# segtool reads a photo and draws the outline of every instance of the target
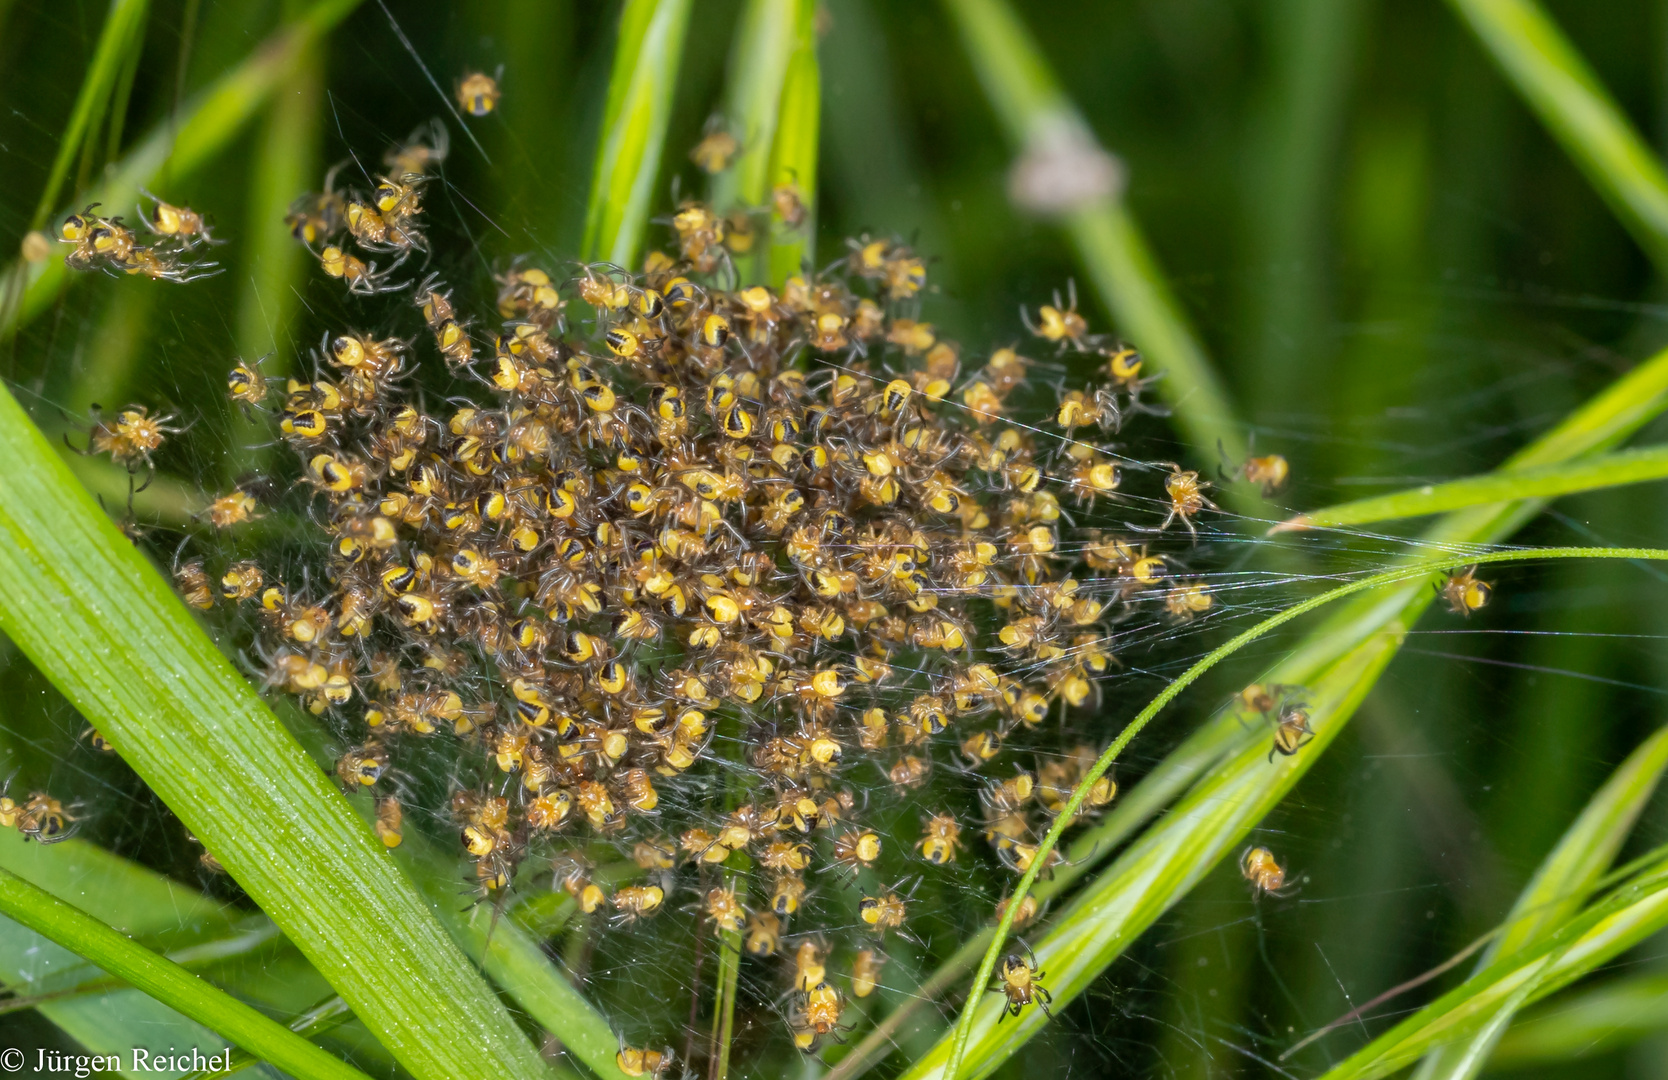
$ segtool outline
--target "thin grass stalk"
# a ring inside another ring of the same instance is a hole
[[[1334,528],[1405,519],[1532,497],[1547,498],[1668,478],[1668,447],[1647,447],[1604,455],[1570,463],[1516,471],[1509,474],[1493,473],[1409,489],[1300,514],[1269,529],[1270,534],[1314,528]]]
[[[724,930],[714,934],[715,945],[718,951],[718,968],[717,991],[711,1036],[711,1065],[708,1080],[727,1080],[730,1068],[735,1014],[743,938],[741,930]],[[728,883],[738,888],[741,898],[745,898],[745,885],[732,880]]]
[[[285,26],[256,48],[249,57],[195,97],[176,119],[164,122],[107,172],[102,182],[81,198],[113,207],[129,207],[166,167],[173,183],[186,178],[230,145],[246,124],[292,71],[304,48],[324,35],[355,9],[361,0],[318,0],[305,16]],[[48,309],[71,279],[71,273],[55,251],[39,262],[15,262],[7,278],[9,290],[22,288],[20,298],[9,292],[0,306],[0,341]]]
[[[0,870],[0,913],[84,957],[160,1001],[204,1024],[248,1051],[295,1075],[343,1080],[365,1080],[364,1074],[170,961],[131,941],[124,935],[8,871]]]
[[[605,261],[627,268],[635,266],[655,186],[691,9],[691,0],[627,0],[620,21],[615,57],[607,95],[582,245],[582,258]]]
[[[1450,4],[1472,29],[1494,61],[1660,269],[1668,268],[1668,178],[1657,158],[1581,56],[1536,0],[1450,0]]]
[[[1612,450],[1668,408],[1668,349],[1647,358],[1504,463],[1498,473],[1516,474]],[[1272,681],[1301,684],[1309,680],[1395,621],[1408,625],[1435,598],[1431,590],[1405,586],[1347,603],[1308,635],[1272,670]],[[1544,500],[1529,497],[1502,504],[1480,505],[1445,516],[1414,541],[1414,553],[1437,550],[1451,552],[1459,565],[1476,546],[1502,542],[1545,507]],[[1225,716],[1216,722],[1233,722]]]
[[[1428,578],[1454,565],[1451,557],[1440,557],[1402,566],[1338,587],[1297,604],[1249,628],[1207,654],[1168,685],[1126,725],[1087,773],[1040,843],[1030,869],[1019,880],[1003,918],[998,923],[975,978],[968,1003],[959,1022],[942,1075],[948,1080],[957,1077],[978,1011],[986,1012],[989,1029],[1001,1018],[1004,1009],[991,999],[984,1002],[996,1008],[980,1009],[982,988],[988,986],[1020,903],[1047,862],[1047,857],[1082,807],[1092,785],[1105,774],[1124,749],[1167,704],[1212,667],[1241,648],[1303,614],[1355,594],[1398,583]],[[1668,550],[1633,548],[1548,548],[1478,554],[1470,560],[1479,565],[1539,558],[1610,558],[1668,560]],[[926,1076],[931,1056],[906,1075]],[[1064,992],[1056,993],[1062,1003],[1069,999]]]
[[[59,147],[48,173],[47,181],[30,223],[30,229],[42,229],[57,202],[70,169],[77,156],[89,148],[107,112],[123,71],[142,44],[144,27],[148,14],[149,0],[112,0],[90,63],[68,120],[61,134]]]
[[[132,90],[142,55],[146,27],[141,23],[134,28],[134,39],[126,50],[126,56],[111,95],[104,159],[107,163],[119,157]],[[83,154],[83,160],[87,161],[90,155]]]
[[[476,1076],[543,1077],[547,1069],[510,1017],[424,905],[363,821],[203,632],[163,578],[104,515],[10,395],[0,391],[0,516],[0,628],[110,742],[132,768],[189,827],[418,1080]]]
[[[1616,856],[1668,766],[1668,727],[1663,727],[1637,747],[1592,798],[1540,866],[1505,918],[1503,932],[1490,943],[1477,965],[1478,970],[1550,935],[1578,912]],[[1416,1080],[1468,1080],[1480,1072],[1517,1008],[1502,1011],[1469,1039],[1442,1048],[1426,1056],[1415,1073]]]
[[[1110,195],[1088,199],[1061,215],[1061,223],[1121,336],[1137,345],[1163,376],[1155,388],[1172,411],[1174,422],[1186,441],[1203,452],[1220,444],[1230,463],[1247,457],[1245,439],[1224,387],[1170,289],[1140,229],[1117,191]],[[1029,31],[1004,0],[944,0],[988,98],[1011,142],[1023,156],[1059,155],[1062,171],[1103,154],[1077,109],[1069,100]],[[1259,504],[1255,496],[1233,488],[1226,496],[1243,511],[1255,512]]]
[[[308,262],[308,252],[293,239],[283,219],[295,194],[310,189],[319,170],[324,82],[323,48],[315,41],[300,48],[290,74],[275,95],[250,168],[245,230],[245,258],[236,313],[235,342],[243,360],[265,359],[264,374],[281,377],[292,372],[293,344],[286,331],[296,310]],[[263,453],[249,444],[271,441],[265,427],[238,410],[231,411],[231,451],[223,457],[222,478],[228,482],[259,463]]]

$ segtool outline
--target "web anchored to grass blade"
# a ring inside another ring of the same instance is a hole
[[[0,628],[110,741],[132,767],[209,848],[405,1066],[417,1077],[546,1076],[546,1066],[362,821],[191,618],[171,589],[102,512],[7,391],[0,393],[0,454],[9,464],[0,479]]]
[[[1021,900],[1027,894],[1067,826],[1080,811],[1092,785],[1104,775],[1123,750],[1159,711],[1210,668],[1251,642],[1299,616],[1356,593],[1429,577],[1462,561],[1479,565],[1540,559],[1606,558],[1668,561],[1668,549],[1563,547],[1474,554],[1458,561],[1452,556],[1427,559],[1369,576],[1301,602],[1261,622],[1212,651],[1167,686],[1127,724],[1086,775],[1040,844],[1030,869],[1020,878],[972,983],[969,1001],[956,1028],[947,1061],[938,1074],[946,1080],[956,1080],[978,1012],[986,1013],[986,1026],[993,1026],[1002,1012],[998,1003],[984,997]],[[909,1073],[913,1078],[934,1075],[931,1061],[936,1052]]]
[[[1528,498],[1545,498],[1668,478],[1668,447],[1649,447],[1594,457],[1570,463],[1506,473],[1497,473],[1419,487],[1301,514],[1271,528],[1269,533],[1348,526],[1403,519]]]

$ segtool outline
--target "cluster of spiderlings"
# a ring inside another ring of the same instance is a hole
[[[382,176],[369,196],[357,191],[336,192],[335,179],[340,165],[326,175],[323,192],[303,195],[293,203],[284,221],[294,237],[313,250],[325,274],[343,281],[353,293],[363,295],[400,291],[411,283],[391,281],[393,273],[415,251],[429,250],[421,225],[421,188],[448,156],[449,140],[445,126],[437,122],[418,129],[406,142],[395,146],[384,158],[390,175]],[[366,254],[394,255],[391,265],[381,269],[373,258],[362,259],[344,248],[344,235]]]
[[[582,911],[619,928],[674,913],[678,890],[692,890],[700,927],[738,936],[747,954],[791,965],[795,996],[785,1013],[795,1044],[807,1050],[836,1030],[844,998],[825,978],[829,934],[858,940],[849,983],[859,998],[877,986],[887,934],[909,934],[909,881],[865,889],[886,840],[864,821],[871,791],[920,792],[936,769],[957,771],[978,793],[979,819],[929,812],[914,848],[925,873],[958,861],[972,832],[1012,874],[1025,872],[1099,750],[1082,744],[1030,771],[1000,761],[1016,734],[1038,731],[1052,711],[1091,706],[1113,665],[1113,626],[1143,608],[1175,622],[1211,609],[1210,591],[1136,536],[1076,527],[1071,518],[1117,492],[1124,515],[1151,514],[1147,540],[1211,507],[1199,475],[1165,464],[1147,499],[1119,492],[1132,462],[1104,442],[1142,403],[1142,357],[1091,332],[1073,302],[1044,305],[1030,328],[1042,347],[1095,365],[1089,385],[1063,392],[1035,427],[1009,418],[1032,361],[1005,347],[973,367],[920,316],[926,265],[900,242],[862,238],[828,271],[793,276],[779,289],[733,286],[731,218],[689,201],[670,218],[674,249],[649,255],[640,273],[594,263],[560,275],[519,260],[497,277],[497,333],[476,329],[437,276],[399,286],[332,243],[345,233],[365,251],[426,252],[421,171],[445,155],[444,129],[397,149],[373,196],[311,194],[296,202],[289,224],[353,294],[409,289],[413,337],[327,333],[309,381],[290,380],[278,404],[257,365],[240,362],[227,379],[232,400],[277,414],[279,434],[296,451],[329,554],[287,581],[256,560],[176,566],[182,594],[195,608],[243,604],[257,616],[268,685],[295,696],[351,742],[335,766],[345,789],[376,795],[376,834],[397,847],[410,798],[399,762],[444,755],[458,783],[445,806],[484,897],[508,889],[522,866],[546,868]],[[430,412],[403,382],[430,351],[480,392]],[[258,517],[255,494],[240,488],[215,500],[208,516],[221,528]],[[817,923],[814,895],[852,891],[857,927]],[[627,854],[639,871],[611,892],[594,870],[609,851]],[[1088,791],[1083,811],[1096,814],[1117,791],[1106,777]],[[1268,484],[1275,458],[1246,479]]]
[[[154,206],[148,214],[141,207],[139,215],[155,239],[150,243],[141,243],[141,237],[123,223],[122,217],[104,218],[93,213],[99,204],[92,204],[80,213],[67,216],[60,229],[59,241],[73,247],[64,259],[69,268],[86,271],[101,269],[113,275],[128,274],[181,283],[218,273],[217,264],[194,257],[214,243],[202,215],[186,207],[174,206],[153,197]]]

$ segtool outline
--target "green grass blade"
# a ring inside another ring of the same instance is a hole
[[[229,933],[240,914],[166,878],[83,841],[71,839],[49,847],[25,842],[14,830],[0,834],[0,867],[20,876],[139,941],[160,949],[188,947]],[[135,1045],[217,1045],[213,1033],[140,991],[113,985],[95,966],[10,919],[0,918],[0,983],[19,996],[65,995],[38,1002],[35,1010],[93,1054],[128,1054]],[[94,983],[104,984],[94,992],[80,992]]]
[[[1659,268],[1668,266],[1668,178],[1650,146],[1638,133],[1573,46],[1535,0],[1450,0],[1504,73]]]
[[[1065,828],[1075,817],[1094,782],[1115,762],[1121,752],[1167,704],[1218,662],[1289,621],[1349,596],[1408,580],[1428,579],[1454,563],[1450,556],[1402,565],[1333,589],[1295,605],[1256,624],[1215,649],[1170,683],[1124,727],[1085,777],[1040,844],[1031,869],[1021,877],[1012,895],[1020,898],[1028,892]],[[1106,928],[1087,918],[1063,919],[1036,950],[1039,959],[1065,971],[1052,979],[1049,988],[1061,1005],[1087,986],[1100,969],[1085,967],[1082,961],[1121,939],[1123,927],[1093,948],[1087,941],[1104,935]],[[976,991],[948,1052],[940,1054],[944,1043],[906,1075],[955,1077],[974,1028],[982,1024],[988,1042],[999,1045],[1006,1036],[995,1027],[1004,1014],[1004,1002],[979,996]],[[1478,566],[1534,558],[1610,558],[1668,560],[1668,550],[1621,548],[1548,548],[1486,553],[1470,557]],[[1361,698],[1332,698],[1324,680],[1307,689],[1316,736],[1309,744],[1323,749],[1330,740],[1328,734],[1343,727],[1336,718],[1349,715]],[[1276,768],[1271,760],[1264,774],[1275,778],[1233,805],[1219,808],[1220,814],[1241,815],[1254,807],[1265,813],[1291,785],[1282,781],[1301,772],[1290,756]],[[1011,909],[999,924],[973,984],[976,989],[988,986],[1014,915]],[[979,1044],[968,1055],[980,1077],[989,1070],[977,1071],[990,1048]],[[1073,903],[1074,910],[1105,885],[1101,880]],[[1060,939],[1086,930],[1088,938],[1061,947]],[[1171,871],[1190,860],[1174,859],[1162,865]],[[1032,1027],[1041,1027],[1040,1010],[1028,1017]],[[1232,764],[1211,778],[1236,771]],[[934,1068],[934,1058],[949,1062]],[[1003,1059],[987,1062],[991,1070]],[[1184,813],[1179,807],[1169,820]]]
[[[299,291],[311,256],[295,241],[283,219],[296,194],[313,189],[318,182],[324,81],[322,46],[312,41],[301,48],[288,78],[275,96],[250,168],[240,292],[236,312],[235,339],[240,356],[247,360],[269,357],[263,372],[272,377],[292,372],[291,342],[284,331],[299,305]],[[249,447],[250,443],[271,442],[268,430],[234,409],[232,416],[231,452],[225,455],[221,475],[228,482],[257,464],[260,452]]]
[[[59,147],[48,174],[48,178],[30,225],[33,230],[43,228],[57,203],[72,163],[88,142],[95,137],[124,68],[142,45],[149,0],[112,0],[93,55],[68,121],[61,134]]]
[[[771,185],[794,184],[806,216],[798,226],[789,226],[773,210],[768,254],[769,280],[777,289],[791,276],[801,273],[807,263],[814,263],[815,255],[817,178],[821,103],[821,80],[815,28],[815,3],[801,2],[795,45],[784,76],[768,175]]]
[[[1643,742],[1618,768],[1593,797],[1540,866],[1506,918],[1509,927],[1484,953],[1484,965],[1545,938],[1560,924],[1575,915],[1610,866],[1657,787],[1668,761],[1668,728],[1662,728]]]
[[[1343,527],[1415,517],[1528,498],[1547,498],[1668,478],[1668,447],[1650,447],[1597,456],[1572,463],[1489,474],[1425,486],[1342,504],[1294,517],[1271,528],[1270,533],[1315,528]]]
[[[546,1068],[504,1009],[428,911],[367,826],[203,632],[160,575],[108,520],[8,392],[0,392],[0,458],[9,464],[0,476],[0,628],[114,745],[126,761],[198,837],[415,1077],[541,1076]]]
[[[1668,975],[1644,975],[1616,980],[1559,998],[1521,1016],[1498,1043],[1489,1065],[1501,1070],[1558,1064],[1611,1052],[1640,1039],[1668,1029]]]
[[[353,1018],[351,1010],[340,997],[336,996],[294,1018],[287,1026],[289,1030],[304,1038],[330,1031]],[[197,1071],[188,1075],[181,1080],[214,1080],[239,1073],[259,1063],[260,1059],[243,1051],[239,1050],[232,1053],[226,1067],[222,1069]]]
[[[583,259],[602,260],[633,268],[641,245],[657,176],[691,9],[691,0],[627,0],[620,21],[614,64],[608,90],[582,246]]]
[[[102,182],[83,197],[114,208],[130,207],[139,196],[139,189],[152,183],[166,165],[174,182],[185,178],[227,147],[276,89],[291,74],[304,49],[347,16],[361,0],[318,0],[306,15],[274,34],[238,66],[230,70],[183,108],[177,119],[162,123],[107,173]],[[60,253],[55,252],[40,263],[15,263],[9,279],[23,282],[22,302],[6,305],[0,327],[0,341],[47,309],[72,278]]]
[[[1330,736],[1321,736],[1304,753],[1281,761],[1278,783],[1270,784],[1263,761],[1267,736],[1241,733],[1242,746],[1228,763],[1215,769],[1185,800],[1084,891],[1059,920],[1112,924],[1112,945],[1090,964],[1096,974],[1223,857],[1316,761]],[[1389,588],[1357,598],[1320,626],[1265,676],[1266,681],[1307,686],[1316,716],[1328,718],[1316,731],[1341,729],[1396,652],[1406,632],[1435,596],[1423,583]],[[1668,408],[1668,350],[1640,364],[1508,461],[1505,469],[1532,468],[1611,448]],[[1445,517],[1423,538],[1428,546],[1469,552],[1470,546],[1501,541],[1532,516],[1540,504],[1532,498],[1504,506],[1482,507]],[[1037,1027],[1024,1031],[1024,1019],[1000,1047],[991,1047],[989,1068],[1017,1050]],[[1224,710],[1206,725],[1240,728],[1239,717]]]
[[[8,871],[0,870],[0,912],[81,956],[269,1062],[298,1076],[363,1080],[365,1075],[165,958],[137,944],[123,934]]]
[[[1496,1021],[1500,1014],[1556,991],[1668,926],[1668,874],[1659,869],[1628,884],[1570,920],[1540,944],[1504,957],[1396,1026],[1324,1074],[1320,1080],[1372,1080],[1404,1068],[1433,1047],[1461,1039]]]
[[[1668,408],[1668,349],[1645,360],[1504,463],[1499,472],[1509,474],[1557,464],[1613,449]],[[1392,589],[1348,603],[1296,646],[1279,665],[1275,682],[1304,683],[1396,620],[1409,624],[1435,597],[1430,589],[1413,586]],[[1545,502],[1535,497],[1504,504],[1490,504],[1456,512],[1436,521],[1416,542],[1423,550],[1455,551],[1457,561],[1474,545],[1502,542],[1538,512]]]
[[[1246,457],[1245,441],[1224,387],[1165,280],[1139,228],[1117,193],[1087,201],[1062,215],[1062,223],[1121,336],[1138,346],[1164,378],[1156,385],[1186,441],[1204,454],[1220,443],[1230,462]],[[945,0],[988,98],[1013,144],[1025,155],[1039,155],[1049,150],[1050,141],[1074,148],[1079,157],[1102,154],[1082,118],[1063,91],[1029,31],[1003,0]],[[1237,488],[1228,497],[1249,507],[1258,500]]]
[[[812,255],[805,241],[813,235],[820,106],[820,86],[813,0],[750,0],[740,19],[730,59],[723,116],[741,146],[730,167],[713,177],[711,202],[721,212],[768,207],[776,184],[796,183],[808,212],[805,224],[790,231],[773,212],[768,237],[758,237],[752,254],[736,257],[738,280],[743,284],[767,280],[776,285],[801,269],[801,260]]]
[[[1656,788],[1668,761],[1668,728],[1661,729],[1637,748],[1593,797],[1541,865],[1504,920],[1502,933],[1489,945],[1478,965],[1482,968],[1544,938],[1577,913],[1615,857]],[[1417,1080],[1467,1080],[1480,1072],[1514,1013],[1516,1005],[1501,1012],[1467,1040],[1444,1047],[1425,1058],[1416,1074]]]
[[[764,204],[773,178],[771,165],[784,81],[798,40],[804,0],[750,0],[740,18],[731,52],[723,109],[724,119],[741,146],[728,168],[712,178],[712,205],[724,213],[738,207],[756,207]]]

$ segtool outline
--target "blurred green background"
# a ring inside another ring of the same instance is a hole
[[[1113,0],[1015,4],[1099,139],[1128,166],[1128,201],[1231,392],[1257,450],[1290,458],[1294,480],[1275,500],[1294,511],[1487,469],[1668,338],[1661,277],[1449,8],[1432,0]],[[1298,1036],[1442,959],[1492,925],[1596,785],[1663,717],[1668,585],[1654,568],[1573,563],[1494,574],[1496,602],[1473,620],[1430,615],[1337,746],[1262,831],[1301,882],[1293,896],[1252,902],[1232,866],[1221,868],[1003,1074],[1205,1076],[1310,1074],[1363,1040],[1345,1031],[1284,1066],[1268,1064]],[[157,494],[215,489],[248,464],[247,433],[222,399],[229,358],[277,351],[268,373],[285,371],[323,332],[316,277],[273,215],[352,148],[373,155],[444,108],[377,3],[359,6],[229,147],[186,178],[159,177],[157,193],[211,214],[227,274],[180,289],[86,274],[0,349],[0,371],[47,429],[62,432],[94,402],[142,401],[190,417],[193,426],[161,455]],[[1056,225],[1014,211],[1006,195],[1010,152],[945,12],[934,4],[826,0],[818,255],[826,263],[857,233],[899,234],[933,259],[926,317],[974,352],[1021,339],[1020,308],[1085,275]],[[462,193],[477,280],[521,251],[569,259],[580,238],[618,5],[542,0],[460,5],[402,0],[388,6],[442,88],[467,68],[503,69],[500,113],[473,127],[485,156],[454,128],[447,189]],[[11,0],[0,12],[0,247],[14,252],[28,230],[109,5],[91,0]],[[288,4],[155,0],[119,130],[99,132],[69,170],[78,190],[273,31]],[[1642,133],[1668,147],[1668,5],[1656,0],[1546,4]],[[137,780],[77,742],[81,722],[9,647],[0,681],[9,772],[98,789],[116,806],[149,804]],[[695,6],[654,212],[702,185],[686,154],[719,101],[739,3],[702,0]],[[1522,536],[1535,543],[1659,544],[1668,518],[1659,487],[1561,500]],[[194,882],[196,850],[125,810],[89,826],[101,843]],[[1665,1031],[1564,1064],[1520,1059],[1544,1075],[1668,1077],[1668,1025]],[[1251,608],[1279,599],[1281,561],[1250,526],[1205,548],[1199,568],[1269,573],[1269,582],[1224,599]],[[1322,565],[1368,566],[1397,548],[1387,533],[1307,541]],[[1141,455],[1218,467],[1216,447],[1185,447],[1152,424]],[[31,1012],[0,1014],[0,1041],[56,1038]],[[1668,816],[1653,809],[1633,840],[1640,848],[1668,840]],[[1668,966],[1656,942],[1618,964],[1630,975]],[[1180,732],[1137,745],[1131,775]],[[1078,288],[1092,324],[1109,327],[1092,289]]]

